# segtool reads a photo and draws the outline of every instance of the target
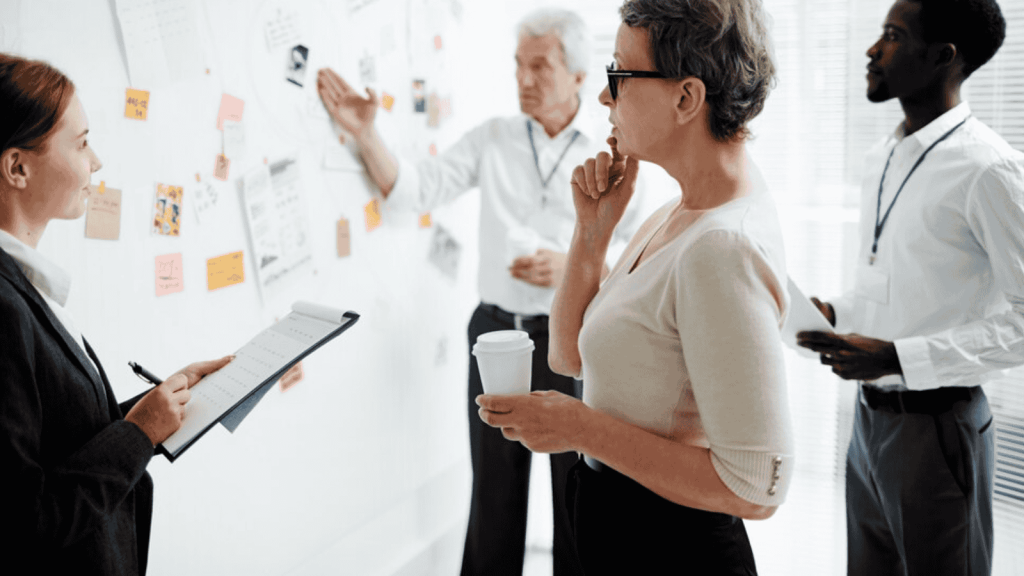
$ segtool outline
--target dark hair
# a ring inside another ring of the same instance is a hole
[[[990,60],[1002,45],[1006,34],[1006,22],[996,1],[992,0],[909,0],[921,5],[920,17],[924,42],[950,43],[955,45],[964,62],[963,72],[965,78]]]
[[[775,73],[771,45],[760,0],[626,0],[620,9],[622,20],[627,26],[644,28],[648,31],[652,59],[657,71],[671,78],[697,77],[704,83],[709,111],[709,128],[712,135],[721,142],[749,136],[746,124],[760,113],[773,83]]]
[[[45,142],[68,106],[74,93],[74,85],[65,75],[45,62],[30,60],[0,52],[0,153],[12,148],[36,151],[45,147]]]

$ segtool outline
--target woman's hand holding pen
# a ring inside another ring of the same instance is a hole
[[[180,428],[184,415],[185,406],[190,398],[190,388],[199,382],[203,377],[224,367],[232,360],[234,356],[227,356],[220,359],[193,363],[175,373],[140,399],[125,417],[125,420],[136,424],[147,436],[154,446],[161,443]]]
[[[571,182],[577,217],[577,225],[585,231],[595,234],[609,236],[622,217],[635,190],[639,166],[637,159],[622,156],[617,149],[617,141],[615,137],[609,137],[607,141],[611,148],[611,154],[602,151],[595,158],[591,158],[574,170]]]

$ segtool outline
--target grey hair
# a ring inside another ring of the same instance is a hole
[[[584,72],[588,70],[591,52],[591,40],[589,31],[583,19],[575,12],[559,9],[543,8],[530,13],[520,22],[517,28],[519,40],[525,37],[540,37],[550,35],[555,36],[560,42],[566,66],[570,73]]]
[[[649,48],[656,70],[671,78],[697,77],[704,83],[709,110],[709,130],[719,142],[749,137],[747,123],[761,112],[775,79],[771,40],[767,31],[766,17],[760,0],[626,0],[620,9],[623,22],[630,27],[646,29],[649,36]]]

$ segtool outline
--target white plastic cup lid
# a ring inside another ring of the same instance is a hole
[[[484,353],[494,353],[499,354],[525,351],[534,349],[534,344],[525,331],[513,330],[505,330],[486,333],[479,336],[473,348],[473,354]]]

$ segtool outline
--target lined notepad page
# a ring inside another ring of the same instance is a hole
[[[221,370],[207,376],[191,389],[192,396],[185,409],[185,416],[181,428],[162,443],[165,450],[174,454],[262,384],[308,349],[328,336],[349,320],[339,310],[304,302],[295,302],[290,314],[259,334],[235,353],[235,359]]]

